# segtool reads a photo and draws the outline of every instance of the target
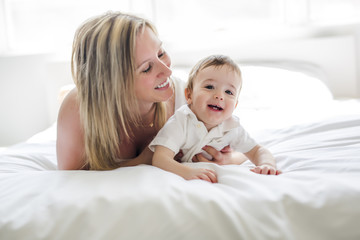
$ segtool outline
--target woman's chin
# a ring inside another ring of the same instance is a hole
[[[161,102],[163,102],[168,100],[173,96],[174,92],[171,88],[169,88],[166,90],[158,93],[157,97],[161,98],[158,100]]]

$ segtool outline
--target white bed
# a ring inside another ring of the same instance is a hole
[[[219,184],[212,184],[199,180],[187,181],[178,176],[151,166],[144,165],[107,171],[58,171],[55,152],[56,124],[26,141],[8,148],[0,153],[0,239],[132,239],[164,239],[168,240],[177,239],[308,239],[360,239],[360,101],[355,99],[335,100],[320,77],[278,68],[253,66],[241,66],[244,78],[244,86],[239,105],[236,111],[245,127],[258,142],[272,151],[283,174],[276,176],[259,175],[249,171],[251,164],[221,166],[201,163],[189,164],[195,167],[207,167],[217,170]]]

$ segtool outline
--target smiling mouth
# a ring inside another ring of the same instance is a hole
[[[164,82],[155,87],[155,89],[160,89],[168,85],[169,83],[169,78],[166,78],[168,79]]]
[[[216,111],[222,111],[223,109],[223,108],[217,105],[213,105],[209,104],[208,107]]]

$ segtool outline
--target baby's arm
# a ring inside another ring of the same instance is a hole
[[[175,155],[173,151],[161,145],[156,145],[152,161],[153,165],[162,169],[176,174],[182,177],[187,180],[196,179],[201,179],[209,182],[216,183],[217,179],[215,171],[207,169],[193,168],[184,165],[174,160],[174,155]]]
[[[257,166],[254,168],[250,170],[252,171],[259,174],[272,175],[277,175],[281,173],[281,171],[276,169],[276,164],[275,160],[273,156],[268,149],[258,145],[255,146],[255,147],[245,154],[245,155]]]

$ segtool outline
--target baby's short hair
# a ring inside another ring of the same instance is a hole
[[[218,67],[227,66],[233,71],[237,73],[240,77],[241,79],[241,72],[239,67],[238,64],[233,61],[230,57],[223,55],[211,55],[202,59],[194,65],[189,74],[188,82],[187,85],[187,89],[191,91],[192,91],[193,87],[194,80],[197,76],[200,71],[206,68],[211,66]]]

